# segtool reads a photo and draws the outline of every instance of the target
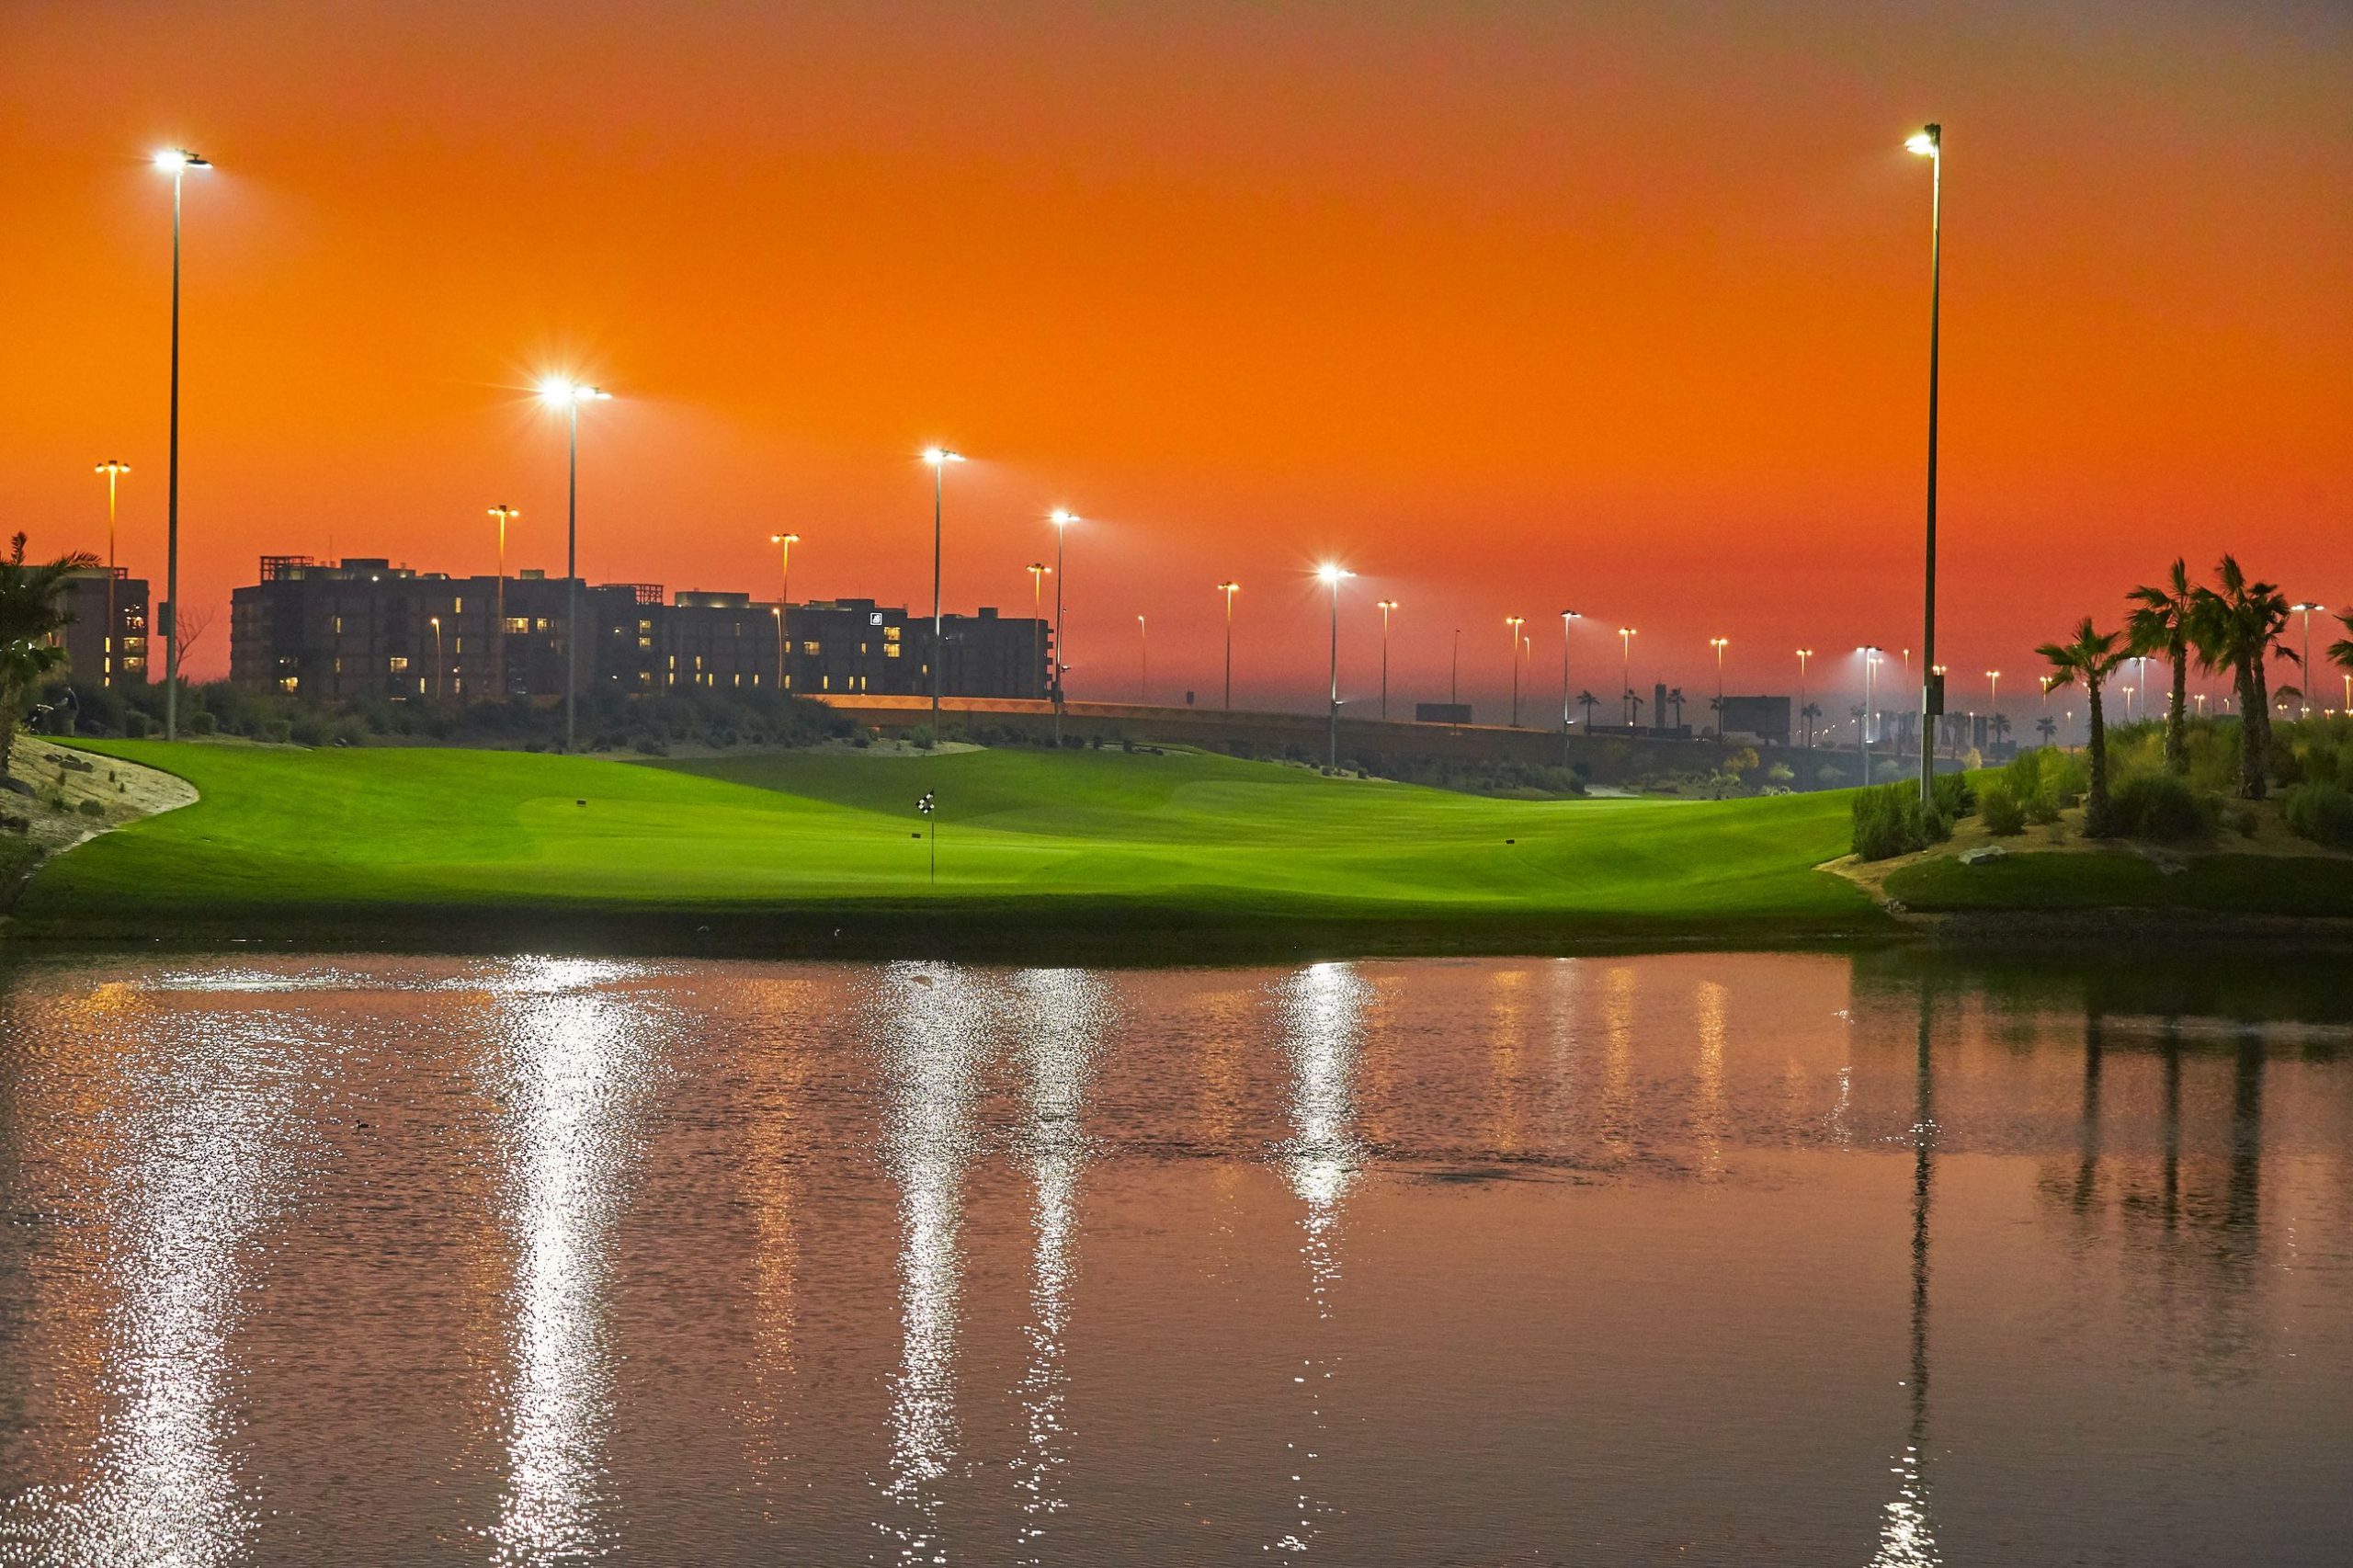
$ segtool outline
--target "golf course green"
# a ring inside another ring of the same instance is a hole
[[[1341,953],[1523,951],[1680,943],[1746,947],[1883,934],[1891,923],[1852,883],[1812,869],[1847,849],[1848,801],[1839,793],[1728,801],[1496,800],[1199,754],[995,750],[915,756],[794,751],[645,764],[506,752],[113,742],[85,748],[180,775],[201,793],[197,804],[130,824],[55,858],[35,874],[11,914],[11,933],[38,938],[448,947],[606,945],[654,950],[748,950],[860,956],[910,951],[1138,961]]]

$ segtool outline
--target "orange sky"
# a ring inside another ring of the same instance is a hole
[[[2030,693],[2029,646],[2164,565],[2234,548],[2295,595],[2352,601],[2353,19],[2325,6],[1203,6],[41,5],[0,8],[1,519],[43,550],[104,545],[100,458],[125,458],[124,561],[161,577],[169,188],[142,155],[176,141],[221,165],[189,190],[183,500],[188,601],[216,617],[189,658],[199,676],[226,665],[226,597],[263,552],[383,554],[423,569],[488,570],[491,503],[521,506],[514,563],[562,566],[562,433],[522,392],[542,370],[570,369],[615,392],[584,430],[583,566],[590,577],[774,592],[770,532],[797,529],[794,593],[928,602],[929,491],[916,449],[946,439],[977,460],[950,474],[948,603],[1023,606],[1055,504],[1105,519],[1071,539],[1072,694],[1133,696],[1137,613],[1150,616],[1155,695],[1215,694],[1220,579],[1239,578],[1237,665],[1247,699],[1305,705],[1323,688],[1325,624],[1308,566],[1329,553],[1362,573],[1344,600],[1343,687],[1369,701],[1377,677],[1378,597],[1395,597],[1394,699],[1444,699],[1450,632],[1461,627],[1464,694],[1492,703],[1509,684],[1506,614],[1537,625],[1530,709],[1559,700],[1558,610],[1585,610],[1576,685],[1615,691],[1618,624],[1639,627],[1633,677],[1710,688],[1708,637],[1729,635],[1732,688],[1791,690],[1795,645],[1917,644],[1928,172],[1899,142],[1929,117],[1948,130],[1943,649],[1963,706],[1995,665]],[[1847,684],[1852,660],[1822,660],[1816,686]]]

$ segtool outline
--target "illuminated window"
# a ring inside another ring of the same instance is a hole
[[[334,633],[338,636],[342,635],[344,631],[343,619],[339,616],[335,616],[333,620]]]
[[[299,677],[294,676],[288,676],[281,678],[278,683],[281,689],[290,692],[297,690],[299,684]]]
[[[508,617],[505,623],[505,630],[511,633],[528,633],[531,629],[530,619],[524,617]]]
[[[451,641],[452,653],[461,655],[463,652],[463,637],[454,637]]]
[[[885,627],[883,632],[886,642],[897,642],[901,640],[902,628],[895,626]]]
[[[886,643],[884,649],[885,658],[897,658],[902,656],[902,648],[900,644],[894,643]]]
[[[649,651],[654,647],[653,639],[648,636],[640,636],[637,641],[638,648]]]
[[[801,650],[804,654],[814,655],[821,653],[821,644],[814,641],[805,641],[801,645]]]
[[[408,669],[410,662],[406,656],[392,655],[388,658],[387,665],[388,670],[393,673],[403,672]]]
[[[461,614],[463,610],[463,601],[461,597],[453,597],[451,612],[452,615]]]

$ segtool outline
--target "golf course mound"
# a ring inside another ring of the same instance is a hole
[[[1893,925],[1854,884],[1812,869],[1846,849],[1847,804],[1839,793],[1728,801],[1495,800],[1192,753],[975,751],[943,756],[767,751],[655,765],[509,752],[108,742],[84,747],[181,777],[200,793],[195,805],[129,824],[51,860],[28,884],[9,923],[12,936],[50,940],[781,953],[860,957],[904,952],[1147,962],[1404,952],[1547,952],[1609,946],[1811,944],[1885,935]]]

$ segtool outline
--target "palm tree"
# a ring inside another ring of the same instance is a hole
[[[1575,699],[1576,703],[1585,709],[1585,720],[1588,732],[1591,730],[1593,710],[1598,700],[1589,689],[1580,691]]]
[[[13,537],[11,553],[0,562],[0,776],[5,776],[17,725],[29,698],[42,677],[64,663],[66,653],[56,639],[73,618],[61,602],[65,583],[73,574],[97,566],[96,555],[74,551],[47,563],[27,564],[24,559],[27,537],[21,530]]]
[[[2268,662],[2275,653],[2297,663],[2297,654],[2282,641],[2290,615],[2287,600],[2273,584],[2248,581],[2234,557],[2225,554],[2217,567],[2218,586],[2195,589],[2189,637],[2202,667],[2232,673],[2241,710],[2242,798],[2260,801],[2267,793],[2266,765],[2271,748]]]
[[[2046,714],[2037,720],[2035,727],[2044,744],[2049,745],[2054,744],[2058,722]]]
[[[1989,716],[1988,729],[1991,738],[1997,743],[2005,738],[2013,726],[2005,715],[1995,712]]]
[[[2177,558],[2162,584],[2134,587],[2127,597],[2136,605],[2127,618],[2126,631],[2134,654],[2162,653],[2170,663],[2171,681],[2164,748],[2168,770],[2185,775],[2188,767],[2186,743],[2186,682],[2192,645],[2197,600],[2187,575],[2185,560]]]
[[[2085,823],[2086,836],[2104,837],[2113,834],[2107,775],[2106,735],[2100,685],[2127,657],[2120,632],[2097,632],[2090,617],[2084,617],[2071,642],[2042,644],[2035,651],[2052,665],[2053,686],[2064,686],[2081,679],[2087,691],[2089,723],[2088,758],[2090,778]]]
[[[1685,699],[1679,687],[1670,689],[1665,699],[1674,711],[1674,724],[1679,728],[1682,723],[1682,714]]]
[[[1813,721],[1823,716],[1823,710],[1817,703],[1809,701],[1801,709],[1800,717],[1804,724],[1804,744],[1810,749],[1813,744]]]
[[[1629,712],[1629,728],[1638,727],[1641,710],[1645,704],[1643,699],[1630,688],[1625,695]]]

